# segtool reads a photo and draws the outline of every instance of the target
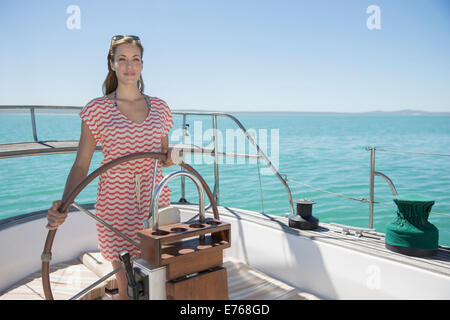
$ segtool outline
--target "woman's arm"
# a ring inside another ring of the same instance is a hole
[[[79,145],[77,155],[71,170],[67,179],[65,189],[63,194],[62,199],[70,192],[86,177],[89,170],[90,165],[92,157],[96,147],[96,142],[91,132],[88,127],[84,121],[82,121],[81,133]]]
[[[175,164],[172,158],[172,148],[169,148],[169,142],[168,144],[169,138],[168,140],[168,135],[166,135],[161,138],[161,152],[163,153],[167,153],[167,159],[164,161],[162,161],[162,167],[167,167],[175,165]]]
[[[82,120],[81,134],[76,158],[67,179],[64,191],[62,197],[62,199],[78,185],[87,175],[94,150],[95,152],[96,142],[91,132],[86,124]],[[58,210],[63,201],[59,200],[53,202],[52,207],[48,210],[47,217],[48,220],[47,229],[52,230],[56,229],[61,224],[65,221],[68,211],[61,213]]]

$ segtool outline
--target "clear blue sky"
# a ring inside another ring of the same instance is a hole
[[[140,36],[145,49],[143,76],[147,94],[165,99],[174,110],[190,108],[227,111],[249,110],[254,111],[326,111],[359,112],[378,110],[420,109],[427,111],[450,111],[450,0],[319,0],[315,1],[213,0],[103,1],[1,0],[0,5],[0,27],[2,38],[0,52],[0,104],[74,105],[83,106],[91,99],[102,95],[101,87],[106,74],[106,58],[111,36],[117,34],[135,34]],[[371,15],[365,11],[371,4],[380,7],[380,29],[369,30],[365,23]],[[80,29],[69,29],[65,23],[71,15],[65,12],[71,4],[80,7]]]

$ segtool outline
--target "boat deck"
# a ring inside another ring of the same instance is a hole
[[[343,232],[342,226],[324,223],[320,223],[318,228],[314,230],[300,230],[288,227],[288,218],[258,213],[241,209],[236,209],[219,206],[219,213],[221,218],[225,219],[236,218],[237,224],[232,233],[238,238],[242,231],[239,226],[247,221],[264,227],[263,230],[278,230],[286,234],[308,238],[317,242],[322,242],[335,246],[348,249],[352,252],[358,252],[369,256],[374,256],[394,262],[446,276],[450,276],[450,248],[440,246],[435,256],[423,258],[403,255],[389,250],[385,247],[385,238],[383,233],[367,230],[363,231],[359,234],[358,230],[350,228],[347,232]],[[228,280],[229,298],[238,300],[255,299],[318,299],[318,294],[313,294],[308,290],[301,287],[295,287],[278,277],[254,265],[254,258],[248,261],[225,252],[224,265],[227,270]],[[62,263],[52,265],[50,278],[55,299],[68,299],[111,271],[111,264],[103,260],[99,252],[88,252],[81,255],[76,259]],[[40,269],[4,291],[0,293],[0,299],[44,299]],[[117,299],[115,292],[117,285],[113,276],[80,298],[89,300],[98,299]],[[185,214],[194,218],[198,211],[198,205],[182,204],[172,204]],[[311,269],[311,276],[321,270]],[[336,268],[333,263],[329,268]],[[213,213],[207,209],[207,214]],[[309,259],[310,255],[304,258]]]
[[[227,271],[229,300],[317,300],[316,296],[293,287],[271,277],[242,262],[232,259],[226,258],[223,265]],[[89,252],[83,254],[77,259],[52,266],[50,275],[52,290],[55,299],[60,300],[69,299],[82,290],[112,270],[110,263],[102,259],[99,252]],[[39,271],[24,279],[2,294],[0,300],[41,300],[45,299],[42,287],[41,273]],[[108,279],[79,298],[83,300],[118,300],[117,284],[114,276]]]
[[[289,222],[287,217],[280,217],[239,209],[239,213],[233,208],[219,207],[219,212],[220,216],[224,215],[233,216],[239,214],[239,219],[250,219],[255,222],[293,234],[339,246],[398,262],[421,268],[428,271],[436,272],[450,277],[450,247],[439,246],[436,254],[430,257],[417,257],[409,256],[394,252],[385,247],[385,234],[374,231],[365,231],[359,232],[358,228],[353,228],[349,226],[348,232],[343,232],[341,225],[323,223],[319,223],[319,227],[314,230],[300,230],[289,227]],[[191,209],[196,210],[195,205]],[[245,215],[241,214],[245,211]]]

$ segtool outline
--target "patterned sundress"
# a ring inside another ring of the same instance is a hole
[[[97,143],[101,143],[104,158],[101,165],[128,154],[139,152],[161,152],[161,138],[168,134],[173,125],[171,112],[166,102],[158,98],[146,96],[151,107],[147,117],[144,122],[138,124],[128,119],[108,97],[104,96],[92,100],[85,106],[79,114],[82,120],[87,124]],[[137,232],[142,229],[144,221],[149,216],[154,165],[154,159],[140,159],[123,163],[103,173],[99,178],[95,207],[96,215],[135,241],[139,242]],[[118,256],[121,251],[127,250],[133,258],[139,254],[138,248],[101,224],[97,223],[98,247],[103,257],[109,261],[120,261]],[[159,207],[170,206],[170,190],[166,185],[159,197]],[[156,183],[158,183],[163,179],[161,163],[158,163]]]

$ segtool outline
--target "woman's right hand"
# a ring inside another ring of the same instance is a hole
[[[52,206],[48,211],[46,218],[47,216],[48,223],[45,227],[50,230],[55,230],[64,222],[66,218],[68,213],[68,209],[63,213],[59,212],[58,210],[63,202],[60,200],[56,201],[54,201]]]

